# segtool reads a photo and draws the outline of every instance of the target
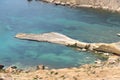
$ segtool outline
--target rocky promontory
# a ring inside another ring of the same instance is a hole
[[[59,44],[67,46],[76,48],[80,50],[89,51],[97,52],[110,53],[120,55],[120,42],[110,43],[87,43],[83,42],[70,38],[65,35],[59,33],[53,32],[49,32],[51,33],[36,34],[31,34],[21,33],[16,35],[15,37],[20,39],[29,40],[37,41],[42,42],[47,42]]]
[[[113,11],[117,11],[120,12],[120,0],[42,0],[42,1],[51,3],[55,3],[57,5],[68,5],[74,7],[87,7],[96,8],[100,8]]]

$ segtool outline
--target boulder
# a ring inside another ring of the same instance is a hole
[[[120,55],[120,42],[116,42],[118,43],[107,43],[109,44],[105,43],[96,43],[96,47],[93,48],[93,50],[100,52],[106,52],[104,53],[108,52],[106,53],[111,53],[115,54]],[[91,45],[92,45],[92,44],[91,43]],[[94,45],[95,47],[95,44]]]
[[[109,64],[113,64],[117,62],[120,58],[119,56],[109,56],[107,63]]]
[[[3,69],[4,67],[4,65],[0,64],[0,69]]]
[[[43,65],[38,65],[37,68],[37,70],[44,70],[45,68],[45,66]]]
[[[6,67],[5,72],[10,73],[18,72],[17,71],[17,67],[15,66],[11,66],[7,68]]]

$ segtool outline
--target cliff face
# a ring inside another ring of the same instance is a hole
[[[99,8],[107,9],[112,11],[116,11],[120,12],[120,0],[42,0],[44,1],[54,3],[56,4],[67,5],[79,7],[86,7]]]

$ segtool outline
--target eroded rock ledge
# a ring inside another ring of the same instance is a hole
[[[120,42],[112,43],[89,43],[81,42],[77,40],[70,38],[69,37],[59,33],[53,32],[49,32],[51,33],[36,34],[32,34],[20,33],[15,36],[17,38],[26,40],[30,40],[43,42],[47,42],[59,44],[67,46],[74,47],[80,49],[88,50],[89,51],[100,52],[111,53],[115,54],[120,55]]]
[[[120,12],[120,0],[42,0],[42,1],[51,3],[55,3],[57,5],[68,5],[74,7],[86,7],[99,8],[105,9],[113,11],[117,11]]]

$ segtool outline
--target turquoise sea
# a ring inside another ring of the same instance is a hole
[[[6,66],[15,65],[20,67],[35,66],[41,64],[43,64],[51,68],[59,68],[70,67],[79,66],[83,64],[89,63],[93,63],[96,59],[104,59],[101,57],[93,53],[76,51],[75,49],[66,47],[61,45],[47,43],[30,41],[15,39],[14,36],[18,33],[35,33],[37,34],[45,32],[58,32],[66,35],[70,37],[81,41],[88,42],[116,42],[120,40],[120,37],[116,36],[117,33],[120,33],[120,14],[116,13],[108,12],[110,11],[92,9],[88,8],[73,8],[62,6],[57,6],[53,4],[45,3],[38,1],[32,0],[34,1],[20,0],[0,0],[0,64],[4,64]]]

